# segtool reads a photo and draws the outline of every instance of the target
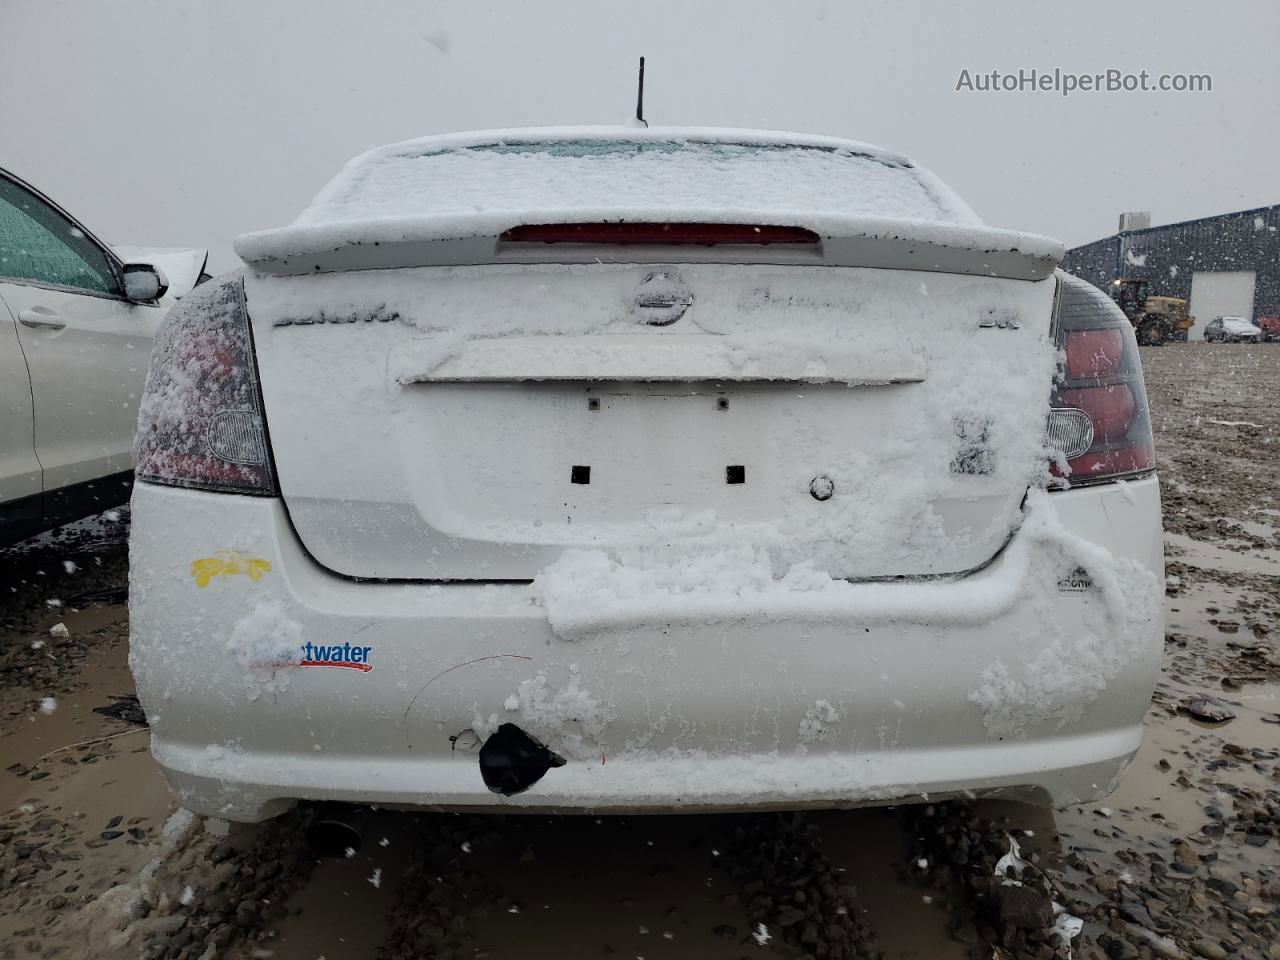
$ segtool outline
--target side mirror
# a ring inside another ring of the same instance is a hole
[[[123,266],[124,293],[127,299],[136,303],[151,304],[159,300],[168,291],[168,282],[163,272],[158,267],[143,263],[130,263]]]

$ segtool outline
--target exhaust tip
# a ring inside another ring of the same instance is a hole
[[[350,856],[359,851],[364,840],[361,833],[353,824],[342,818],[330,814],[312,822],[306,833],[307,843],[315,853],[323,857],[340,858]]]
[[[504,723],[484,743],[479,752],[480,771],[485,784],[491,792],[509,796],[523,792],[540,780],[550,768],[563,766],[566,762],[564,758],[550,750],[546,746],[514,724]]]

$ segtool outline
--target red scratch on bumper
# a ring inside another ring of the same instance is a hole
[[[304,660],[299,663],[299,666],[306,667],[312,666],[331,667],[338,667],[358,670],[362,672],[368,672],[373,669],[372,664],[343,661],[328,661]]]

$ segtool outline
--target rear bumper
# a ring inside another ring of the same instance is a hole
[[[1057,805],[1105,795],[1137,748],[1162,649],[1162,552],[1157,481],[1150,479],[1054,494],[1055,529],[1077,545],[1073,553],[1022,532],[990,566],[955,582],[858,585],[832,597],[802,598],[783,612],[744,605],[740,613],[703,623],[664,614],[596,622],[567,640],[555,635],[533,585],[360,584],[326,573],[301,551],[280,501],[137,485],[134,495],[131,600],[131,663],[152,724],[154,753],[183,804],[199,812],[241,820],[261,819],[304,797],[414,806],[661,811],[856,805],[963,792],[1012,792]],[[486,790],[478,768],[477,744],[503,722],[515,723],[569,759],[524,793],[505,798]],[[1082,555],[1095,567],[1085,579],[1072,573]]]

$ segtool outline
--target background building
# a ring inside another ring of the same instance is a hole
[[[1140,277],[1150,281],[1150,294],[1188,298],[1195,325],[1190,332],[1190,339],[1203,339],[1204,326],[1217,316],[1242,316],[1252,320],[1265,315],[1280,315],[1280,205],[1276,205],[1150,228],[1150,213],[1130,213],[1121,215],[1119,233],[1067,251],[1063,268],[1107,291],[1117,277]]]

